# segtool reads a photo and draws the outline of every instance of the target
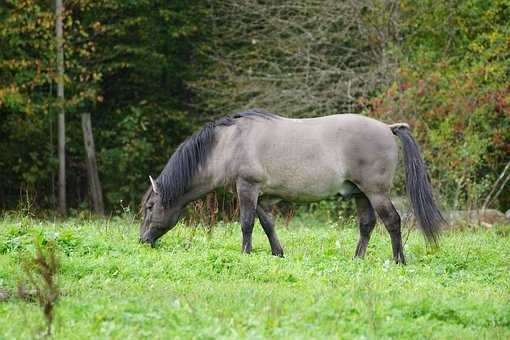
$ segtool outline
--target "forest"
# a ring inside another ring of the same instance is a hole
[[[117,213],[126,207],[136,208],[149,183],[148,175],[156,176],[179,144],[205,123],[219,117],[252,108],[260,108],[289,117],[309,117],[350,112],[363,114],[389,122],[409,122],[423,150],[433,184],[444,205],[455,209],[468,206],[479,209],[491,193],[490,206],[504,211],[510,208],[510,190],[496,182],[499,176],[510,176],[504,171],[510,156],[510,34],[508,1],[415,1],[411,0],[293,1],[152,1],[82,0],[66,1],[63,16],[64,74],[60,77],[57,66],[58,42],[55,33],[55,7],[52,1],[30,0],[8,0],[0,5],[0,154],[0,208],[15,209],[29,201],[33,210],[56,211],[58,204],[58,114],[65,111],[65,132],[66,206],[74,212],[92,208],[82,128],[82,114],[90,114],[100,182],[107,212]],[[60,100],[57,89],[61,79],[66,95]]]

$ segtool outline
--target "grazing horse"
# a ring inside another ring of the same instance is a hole
[[[400,217],[392,203],[389,196],[398,159],[398,148],[395,135],[401,139],[403,149],[407,191],[414,213],[427,240],[431,243],[437,243],[440,227],[444,220],[434,201],[425,165],[417,145],[406,123],[388,124],[357,114],[345,114],[305,119],[285,118],[257,109],[222,118],[205,126],[182,143],[171,157],[159,176],[155,180],[150,177],[151,184],[142,200],[141,208],[143,219],[140,229],[140,241],[154,245],[155,241],[175,226],[184,207],[190,202],[220,187],[235,185],[240,205],[240,219],[242,234],[242,251],[249,254],[252,249],[252,232],[256,215],[267,235],[273,255],[283,256],[283,251],[276,233],[273,220],[268,212],[268,205],[280,200],[303,202],[318,201],[338,194],[355,197],[360,234],[354,257],[363,257],[376,222],[376,213],[382,220],[391,237],[394,261],[405,264],[402,242]]]

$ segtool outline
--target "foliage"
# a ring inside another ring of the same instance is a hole
[[[510,153],[510,82],[510,50],[508,46],[510,39],[510,28],[508,24],[510,9],[507,1],[496,1],[490,3],[483,1],[455,2],[403,1],[402,6],[402,41],[400,63],[395,80],[389,88],[364,103],[369,114],[386,119],[408,121],[414,128],[414,133],[418,135],[430,167],[432,177],[443,195],[448,198],[448,203],[456,208],[467,206],[478,207],[508,160]],[[500,201],[507,204],[510,198],[508,189]]]
[[[0,175],[3,179],[0,185],[1,200],[5,201],[7,188],[16,188],[20,187],[31,188],[47,185],[43,179],[50,177],[54,163],[47,164],[40,156],[42,154],[49,158],[52,139],[48,139],[48,124],[52,101],[51,86],[54,76],[53,60],[56,56],[53,44],[53,17],[50,10],[44,10],[45,3],[27,0],[25,1],[10,1],[0,7],[0,65],[0,132],[2,136],[0,146]]]
[[[199,1],[134,1],[107,0],[101,1],[78,0],[66,2],[64,34],[65,42],[67,138],[68,177],[72,207],[82,203],[87,197],[85,163],[79,113],[91,111],[99,157],[99,166],[107,201],[117,207],[121,199],[134,203],[146,187],[146,177],[155,169],[161,168],[173,149],[191,132],[195,118],[187,108],[193,97],[184,83],[200,70],[200,63],[194,51],[202,38],[201,24],[205,6]],[[0,43],[3,47],[0,52],[0,131],[3,137],[0,146],[0,175],[7,180],[0,183],[1,206],[14,205],[19,190],[28,190],[40,206],[51,206],[54,199],[54,170],[56,166],[55,137],[55,73],[54,56],[55,52],[54,23],[51,1],[12,0],[0,6]]]
[[[509,277],[510,239],[507,233],[499,233],[497,228],[445,233],[440,251],[429,253],[420,234],[413,230],[406,241],[407,267],[397,266],[392,263],[390,240],[384,228],[376,228],[365,260],[352,260],[359,231],[352,225],[318,223],[311,219],[295,218],[289,226],[277,229],[287,255],[284,259],[271,256],[267,239],[259,226],[255,229],[253,254],[240,254],[239,224],[216,224],[211,232],[204,228],[187,228],[181,225],[164,237],[156,250],[137,243],[137,227],[128,219],[96,220],[71,220],[61,223],[31,220],[20,226],[17,219],[8,217],[0,223],[0,246],[8,245],[0,250],[0,289],[14,291],[20,264],[20,255],[31,249],[34,234],[42,240],[55,240],[61,254],[59,280],[61,294],[53,332],[57,338],[124,338],[157,337],[201,338],[206,337],[239,338],[281,337],[292,338],[467,338],[506,338],[510,336]],[[35,304],[12,298],[0,304],[2,335],[8,338],[28,338],[43,321]]]
[[[437,1],[397,0],[325,1],[305,0],[270,3],[263,1],[180,0],[176,1],[65,0],[64,26],[66,73],[67,165],[69,206],[80,209],[88,207],[88,195],[82,135],[79,114],[91,112],[100,176],[107,206],[112,211],[135,206],[148,184],[147,175],[157,175],[175,148],[204,122],[234,111],[258,106],[282,115],[306,117],[355,111],[390,122],[407,121],[413,126],[429,165],[432,180],[447,204],[456,208],[478,207],[507,162],[510,151],[510,48],[510,5],[508,0]],[[49,0],[7,0],[0,4],[0,186],[0,209],[12,208],[26,195],[36,207],[53,208],[55,199],[56,149],[55,48],[53,2]],[[510,190],[503,190],[495,206],[506,211],[510,206]],[[402,180],[398,177],[397,193],[402,193]],[[324,203],[335,210],[339,205]]]

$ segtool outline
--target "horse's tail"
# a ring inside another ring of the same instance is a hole
[[[404,123],[388,125],[395,136],[398,136],[402,142],[403,148],[406,183],[406,190],[411,203],[414,214],[428,242],[437,246],[441,225],[447,224],[436,204],[433,197],[432,190],[427,172],[426,166],[420,152],[420,148],[410,133],[409,125]]]

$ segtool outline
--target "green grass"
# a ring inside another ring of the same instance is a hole
[[[143,337],[158,338],[333,338],[358,339],[371,338],[510,339],[510,236],[506,228],[445,233],[439,251],[428,253],[421,235],[416,232],[410,234],[405,247],[408,266],[393,265],[388,234],[378,227],[374,233],[365,260],[351,260],[358,237],[353,222],[340,225],[315,222],[310,219],[295,219],[287,228],[281,227],[277,231],[286,253],[285,259],[271,257],[268,243],[260,227],[256,225],[253,254],[240,255],[240,230],[237,224],[218,224],[210,235],[204,229],[180,226],[165,236],[155,250],[137,243],[137,225],[126,219],[85,221],[75,220],[55,223],[22,218],[6,217],[0,223],[0,288],[13,292],[21,275],[20,264],[33,250],[34,235],[40,240],[57,239],[61,263],[59,279],[62,295],[56,308],[55,337],[64,339],[107,338],[131,339]],[[14,298],[0,303],[0,339],[27,338],[38,334],[45,324],[37,304]]]

